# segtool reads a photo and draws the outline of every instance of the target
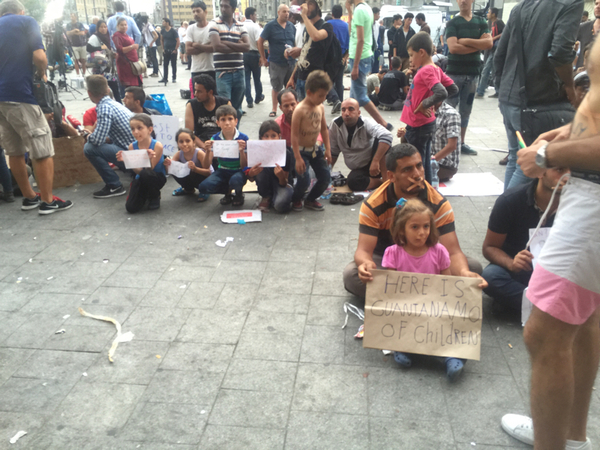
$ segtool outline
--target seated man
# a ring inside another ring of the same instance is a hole
[[[93,132],[87,138],[87,142],[84,147],[84,154],[100,175],[105,183],[105,187],[93,193],[94,198],[108,198],[122,195],[126,193],[117,173],[110,167],[109,162],[124,169],[123,163],[117,162],[116,156],[117,152],[128,149],[129,145],[135,140],[132,134],[129,121],[133,114],[122,105],[110,99],[107,93],[109,85],[103,75],[91,75],[86,79],[88,94],[91,101],[97,105],[97,122]]]
[[[439,241],[449,252],[451,264],[450,269],[453,276],[475,277],[481,279],[480,288],[486,288],[488,283],[477,273],[481,273],[481,265],[476,261],[465,256],[461,250],[455,230],[454,213],[449,202],[424,180],[424,169],[421,157],[417,149],[409,144],[400,144],[391,148],[386,155],[386,164],[388,179],[362,203],[359,218],[359,237],[354,259],[344,270],[343,277],[345,289],[364,300],[366,292],[365,283],[373,279],[370,270],[381,269],[381,263],[385,249],[393,243],[389,229],[397,201],[401,198],[418,198],[433,210],[439,235]]]
[[[133,113],[138,114],[143,113],[149,115],[162,115],[158,110],[143,107],[146,100],[146,95],[142,87],[135,86],[131,86],[125,89],[125,95],[123,98],[123,105]]]
[[[386,176],[385,163],[385,155],[392,143],[393,136],[387,129],[370,118],[362,117],[358,102],[351,98],[343,101],[341,109],[341,116],[331,122],[329,129],[330,142],[333,161],[332,168],[341,152],[344,156],[344,161],[351,171],[347,180],[348,187],[354,191],[361,191],[374,189],[381,185],[383,181],[382,177]]]
[[[410,85],[407,80],[407,76],[399,70],[402,64],[400,58],[394,57],[392,60],[392,69],[383,76],[377,97],[379,104],[379,108],[383,110],[392,110],[397,111],[402,110]]]
[[[483,255],[490,263],[483,271],[482,276],[488,283],[485,293],[509,309],[520,310],[523,291],[528,286],[533,270],[532,264],[533,256],[526,246],[529,239],[529,229],[535,229],[544,211],[551,208],[543,227],[552,227],[559,201],[560,189],[555,197],[553,205],[549,205],[551,195],[560,178],[568,169],[547,169],[540,178],[508,190],[498,197],[490,215],[487,233],[482,247]]]
[[[387,73],[387,69],[383,69],[376,73],[371,74],[367,78],[367,94],[373,103],[377,106],[379,105],[379,101],[377,95],[379,92],[381,81],[386,73]]]
[[[436,127],[432,142],[431,153],[433,158],[438,162],[439,166],[438,175],[439,181],[448,181],[457,173],[458,169],[460,153],[461,123],[460,115],[457,110],[444,101],[435,105],[436,115]]]
[[[195,98],[191,100],[186,104],[185,117],[185,128],[193,131],[195,136],[195,142],[197,147],[203,148],[204,142],[221,131],[217,123],[216,112],[217,108],[223,105],[231,104],[229,99],[215,95],[217,88],[216,83],[214,78],[207,74],[201,74],[193,78],[194,86],[194,94]]]

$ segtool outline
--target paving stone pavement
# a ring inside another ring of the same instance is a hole
[[[342,304],[357,301],[343,289],[341,275],[357,244],[358,206],[326,205],[325,211],[265,215],[261,224],[223,225],[217,196],[201,206],[192,198],[173,198],[170,193],[177,185],[169,178],[159,211],[126,214],[123,197],[99,201],[90,196],[97,184],[58,189],[55,194],[76,203],[68,212],[43,217],[19,210],[19,202],[0,206],[0,448],[55,449],[416,449],[500,449],[525,447],[501,431],[500,418],[505,412],[528,413],[529,365],[518,319],[493,314],[489,299],[485,297],[481,362],[468,362],[462,378],[455,384],[447,383],[441,365],[430,359],[420,360],[409,370],[403,370],[378,350],[366,349],[353,336],[360,322],[353,316],[344,330]],[[506,147],[506,137],[495,99],[476,100],[467,142],[480,151],[478,156],[461,158],[460,172],[490,171],[503,180],[504,168],[497,164],[504,154],[485,149]],[[480,251],[494,197],[450,198],[455,212],[459,239],[464,252],[484,262]],[[115,317],[135,338],[119,345],[112,365],[106,354],[116,333],[112,325],[79,316],[78,306],[91,313]],[[179,99],[179,89],[186,87],[188,72],[179,67],[179,82],[163,87],[147,78],[147,93],[166,93],[174,113],[182,118],[186,101]],[[269,100],[248,110],[240,129],[256,139],[259,124],[269,116]],[[600,443],[599,402],[595,391],[590,416],[590,437]],[[80,117],[90,102],[60,93],[69,113]],[[13,446],[8,440],[20,430],[29,432]],[[235,237],[225,249],[215,245],[215,240]],[[262,70],[266,98],[271,97],[266,70]],[[258,195],[246,194],[246,207],[252,207]],[[397,126],[400,113],[384,113]]]

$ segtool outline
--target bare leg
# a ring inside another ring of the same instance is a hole
[[[77,76],[79,76],[80,75],[79,62],[77,59],[73,58],[73,61],[74,67],[76,71]]]
[[[29,182],[28,176],[27,169],[24,156],[9,156],[9,162],[11,171],[16,180],[19,187],[24,197],[31,199],[36,197],[36,193],[32,188]]]
[[[48,203],[52,203],[53,199],[52,189],[53,185],[54,166],[52,157],[48,157],[43,159],[33,160],[34,168],[38,185],[40,192],[42,201]]]
[[[85,78],[86,70],[86,61],[84,60],[80,60],[81,68],[82,72],[82,76],[84,76]]]
[[[381,115],[378,110],[373,103],[374,102],[369,102],[363,106],[375,121],[385,127],[387,126],[387,122]]]
[[[277,111],[278,102],[277,95],[278,97],[278,92],[276,92],[273,88],[272,93],[272,111],[278,112]]]
[[[530,318],[525,327],[524,334],[524,339],[530,354],[532,367],[531,384],[531,410],[535,435],[534,450],[564,450],[569,428],[569,418],[573,410],[574,390],[574,369],[573,346],[579,327],[562,322],[542,311],[534,306]]]
[[[574,397],[572,413],[571,413],[567,438],[571,440],[580,441],[586,441],[586,428],[590,401],[598,367],[600,356],[600,310],[597,310],[585,324],[580,327],[575,338],[573,351],[574,367]]]

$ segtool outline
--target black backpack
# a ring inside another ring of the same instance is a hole
[[[324,71],[327,73],[331,80],[333,82],[339,73],[340,70],[343,70],[344,66],[343,57],[341,49],[341,45],[335,34],[336,33],[332,33],[332,38],[331,43],[328,49],[326,59],[324,66]]]
[[[33,92],[37,102],[45,114],[54,113],[54,120],[57,126],[62,125],[62,110],[63,106],[58,97],[58,92],[56,86],[50,81],[45,82],[40,79],[34,79],[33,84]]]

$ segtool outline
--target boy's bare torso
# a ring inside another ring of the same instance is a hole
[[[321,125],[324,112],[324,107],[321,105],[313,106],[304,101],[298,105],[297,109],[300,113],[299,138],[299,147],[313,147],[316,143],[318,137],[321,130]]]

